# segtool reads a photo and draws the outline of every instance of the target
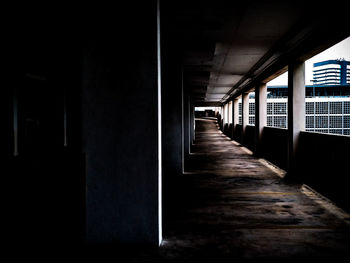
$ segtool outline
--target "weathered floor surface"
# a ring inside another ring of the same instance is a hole
[[[185,189],[178,189],[178,195],[184,195],[177,211],[169,218],[164,219],[170,221],[166,225],[164,241],[160,253],[166,259],[215,259],[300,258],[324,258],[350,254],[350,228],[346,219],[333,208],[328,209],[325,201],[319,200],[303,186],[283,183],[275,171],[254,157],[219,131],[214,120],[196,120],[196,138],[183,180],[186,185]]]
[[[320,198],[301,185],[293,185],[284,183],[273,168],[254,157],[238,144],[232,141],[218,130],[215,120],[196,120],[196,139],[192,149],[192,153],[186,163],[186,173],[182,176],[181,180],[174,185],[176,198],[171,202],[164,202],[164,206],[171,206],[164,217],[163,242],[160,248],[152,251],[145,249],[125,251],[129,259],[154,262],[158,260],[170,262],[217,261],[234,261],[254,259],[274,259],[293,260],[301,258],[318,259],[341,257],[349,258],[350,238],[350,230],[347,215]]]

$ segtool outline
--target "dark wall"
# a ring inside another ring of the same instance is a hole
[[[76,39],[71,36],[67,30],[64,34],[52,25],[51,31],[46,31],[48,24],[33,25],[30,19],[27,23],[23,23],[20,29],[15,30],[17,34],[15,38],[11,38],[15,43],[8,51],[12,59],[9,65],[11,80],[11,84],[5,93],[7,97],[6,109],[6,126],[7,135],[5,155],[7,179],[5,185],[8,192],[9,215],[11,238],[19,245],[32,245],[37,244],[44,245],[56,243],[67,245],[74,243],[81,242],[83,238],[84,182],[82,170],[83,161],[81,150],[80,93],[80,54]],[[18,122],[18,154],[14,155],[14,112],[15,104],[17,104]],[[67,145],[64,145],[64,104],[66,108],[66,131]]]
[[[172,18],[164,14],[161,21],[161,61],[162,69],[161,73],[162,87],[162,191],[163,215],[164,237],[168,234],[166,226],[168,221],[173,215],[175,208],[179,202],[178,193],[180,186],[178,183],[183,171],[183,94],[183,77],[181,61],[181,55],[178,43],[178,36],[171,30],[173,23]]]
[[[264,127],[262,137],[262,157],[265,158],[278,166],[286,171],[288,164],[288,129],[283,129],[268,127]]]
[[[228,135],[232,140],[233,138],[233,125],[231,122],[229,125],[228,131]]]
[[[228,123],[224,123],[223,126],[223,133],[227,136],[229,136],[229,124]]]
[[[243,140],[245,146],[252,151],[256,150],[255,149],[255,126],[250,126],[249,124],[246,128],[246,131]]]
[[[346,136],[325,134],[306,132],[301,132],[296,154],[297,169],[292,179],[298,182],[307,184],[348,211],[350,211],[350,200],[348,192],[348,186],[350,137]],[[262,146],[261,157],[265,158],[279,167],[287,171],[288,167],[288,130],[269,127],[264,127],[262,138]],[[248,126],[244,145],[253,151],[254,141],[254,126]],[[239,135],[236,131],[235,136],[239,142]],[[236,127],[242,127],[238,124]]]
[[[10,59],[7,66],[6,82],[11,83],[3,94],[1,103],[5,135],[1,141],[1,159],[5,161],[3,186],[7,196],[6,215],[5,219],[9,227],[8,241],[20,245],[52,245],[57,243],[63,246],[83,243],[87,236],[88,242],[125,242],[158,244],[158,105],[157,62],[157,14],[156,1],[148,1],[135,7],[135,3],[118,3],[118,8],[105,6],[101,9],[95,4],[91,9],[84,5],[84,11],[74,12],[72,6],[63,10],[56,6],[52,9],[32,6],[22,12],[18,9],[11,16],[11,35],[5,37],[12,47],[5,47]],[[13,150],[14,97],[18,103],[18,155],[14,157]],[[67,145],[64,145],[64,104],[66,108]]]
[[[283,169],[287,169],[288,159],[288,135],[286,129],[281,129],[269,127],[264,127],[263,131],[262,140],[262,150],[261,157],[265,158]],[[237,124],[234,130],[233,139],[241,143],[253,152],[255,149],[255,126],[246,126],[246,133],[243,139],[243,144],[242,141],[242,125]]]
[[[350,211],[349,185],[349,159],[350,137],[346,136],[325,134],[306,132],[301,132],[300,141],[297,154],[298,173],[301,180],[344,208],[348,211]]]
[[[168,53],[163,52],[161,57],[165,57],[162,64],[162,130],[162,140],[163,156],[162,160],[163,166],[163,176],[165,180],[170,176],[176,176],[182,174],[182,87],[181,89],[182,81],[181,63],[175,59],[168,58]]]
[[[119,18],[110,17],[111,22],[106,29],[103,24],[88,35],[89,40],[87,47],[84,51],[83,78],[83,95],[82,100],[84,147],[86,158],[86,200],[87,240],[92,243],[108,243],[112,242],[135,243],[149,243],[158,244],[158,100],[157,69],[157,28],[156,1],[142,5],[136,10],[131,5],[124,7],[123,12],[130,14],[128,21]]]
[[[233,138],[234,140],[238,142],[242,142],[242,125],[238,124],[236,124],[234,129]]]
[[[217,119],[218,125],[221,131],[223,129],[222,124],[222,116],[219,114],[218,113]]]

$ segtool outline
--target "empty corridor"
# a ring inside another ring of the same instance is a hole
[[[164,241],[158,255],[165,259],[174,259],[179,258],[191,260],[196,259],[241,258],[245,259],[256,258],[321,258],[346,254],[350,245],[350,234],[347,215],[342,211],[320,197],[305,186],[293,184],[286,184],[282,179],[280,170],[253,156],[242,146],[228,138],[219,131],[215,120],[205,119],[197,119],[195,140],[191,154],[186,163],[186,171],[177,186],[176,200],[173,201],[171,212],[164,217]]]

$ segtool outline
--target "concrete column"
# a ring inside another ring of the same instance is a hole
[[[221,116],[220,109],[220,107],[216,107],[215,112],[216,110],[216,117],[219,125],[220,118],[219,120],[219,116]]]
[[[224,110],[224,106],[221,106],[221,120],[220,127],[223,132],[224,120],[225,113]]]
[[[184,123],[183,128],[183,132],[184,152],[184,157],[186,161],[186,157],[189,155],[190,151],[190,118],[189,109],[190,107],[189,102],[188,89],[185,85],[184,89],[183,108],[183,123]]]
[[[266,84],[263,83],[255,88],[255,153],[258,157],[261,153],[261,145],[263,128],[267,125],[267,89]]]
[[[238,98],[234,98],[236,99],[233,99],[233,114],[232,112],[233,116],[233,137],[234,137],[236,129],[236,125],[239,124],[239,102]]]
[[[246,128],[249,123],[249,93],[243,93],[242,96],[242,143],[244,143],[244,139],[246,134]]]
[[[226,124],[225,123],[225,112],[226,114],[225,109],[225,105],[221,107],[222,115],[222,125]]]
[[[232,127],[231,133],[230,136],[232,140],[234,136],[235,123],[234,122],[234,100],[235,102],[234,98],[231,102],[231,111]]]
[[[191,151],[191,147],[195,139],[195,108],[193,104],[194,103],[190,103],[190,153]]]
[[[300,132],[305,130],[305,62],[296,62],[289,65],[288,72],[288,144],[289,148],[288,165],[288,174],[295,176],[294,172],[296,167],[295,162]]]
[[[224,106],[226,106],[226,123],[229,124],[229,104],[228,103]]]
[[[162,76],[161,80],[162,80],[162,128],[162,192],[163,214],[165,217],[170,214],[176,204],[176,199],[174,198],[178,193],[177,187],[174,187],[184,171],[184,162],[183,123],[183,71],[177,45],[173,45],[172,39],[166,33],[162,34],[164,38],[162,42],[162,66],[161,70]],[[165,27],[162,28],[169,34]]]
[[[17,90],[18,89],[14,88],[13,103],[13,156],[18,156],[19,153],[18,148],[18,134],[19,136],[18,130],[19,124],[18,126],[19,121],[18,116],[18,97]]]
[[[228,108],[229,116],[228,115],[229,123],[229,127],[232,129],[229,129],[229,133],[228,135],[232,140],[233,128],[233,118],[232,114],[233,106],[232,107],[233,103],[231,100],[228,104]]]
[[[229,112],[228,119],[228,123],[232,124],[233,122],[232,109],[233,105],[232,107],[233,102],[231,101],[229,102],[228,103],[228,114]]]
[[[182,126],[181,137],[182,157],[182,173],[186,172],[185,171],[185,116],[185,98],[184,79],[184,72],[182,68],[182,74],[181,79],[182,77],[181,84],[181,103],[182,101],[181,110],[181,124]]]
[[[86,238],[89,243],[146,243],[157,245],[161,242],[161,157],[161,109],[160,74],[159,17],[157,13],[157,1],[151,1],[141,6],[139,10],[133,11],[131,4],[122,11],[126,13],[134,12],[136,19],[140,19],[137,23],[121,23],[117,19],[113,28],[122,34],[129,32],[138,32],[137,37],[130,33],[126,37],[129,41],[119,41],[109,34],[108,25],[102,24],[96,24],[96,30],[89,31],[89,39],[83,52],[82,97],[82,118],[83,150],[85,154],[86,166],[84,170],[86,174]],[[137,40],[140,36],[143,44],[141,50]],[[149,19],[141,19],[145,12]]]
[[[163,178],[164,178],[163,182],[166,184],[167,178],[182,174],[182,158],[183,153],[182,141],[183,125],[182,78],[182,73],[181,62],[172,48],[168,47],[164,43],[162,51],[162,120],[162,148]]]
[[[224,130],[225,135],[228,135],[229,125],[229,105],[227,102],[224,106],[225,112]]]

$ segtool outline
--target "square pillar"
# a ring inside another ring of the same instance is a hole
[[[191,151],[191,146],[192,146],[195,139],[195,108],[193,104],[193,103],[190,102],[190,132],[189,130],[190,134],[190,153]]]
[[[233,125],[233,133],[232,138],[234,138],[235,137],[236,125],[239,124],[239,102],[238,98],[234,98],[236,99],[233,99],[233,103],[232,105],[233,109],[232,113],[233,117],[232,115]]]
[[[228,103],[225,105],[226,109],[226,114],[225,112],[226,118],[226,123],[229,124],[229,104]]]
[[[222,118],[221,113],[221,107],[216,107],[216,113],[217,121],[220,128],[221,116]]]
[[[159,12],[156,1],[151,1],[144,4],[137,10],[133,10],[133,5],[129,4],[122,10],[126,13],[132,12],[138,20],[134,23],[123,23],[120,18],[116,17],[115,24],[109,26],[103,23],[97,23],[95,30],[89,31],[89,37],[81,53],[81,94],[82,130],[84,161],[83,171],[86,179],[85,192],[86,238],[88,244],[140,244],[159,245],[162,238],[162,202],[161,198],[162,152],[161,94],[160,49],[160,35]],[[110,32],[112,28],[123,33],[139,31],[137,35],[128,34],[128,41],[119,41],[109,34],[102,32]],[[144,45],[142,49],[138,48],[137,37],[142,39]],[[127,65],[132,61],[132,66],[121,67],[114,62],[117,61],[121,65]],[[148,19],[141,19],[146,13]],[[134,81],[130,81],[131,75]]]
[[[243,93],[242,96],[242,141],[244,144],[244,140],[246,133],[246,128],[249,123],[249,93]]]
[[[265,83],[262,83],[262,84],[255,87],[255,153],[257,156],[261,155],[262,146],[262,135],[263,129],[267,124],[267,87]]]
[[[232,140],[234,137],[235,122],[234,121],[234,105],[235,107],[234,102],[235,104],[234,100],[235,102],[234,98],[231,102],[231,112],[232,128],[230,136]]]
[[[225,125],[226,121],[226,105],[223,105],[222,109],[223,107],[223,127]]]
[[[164,43],[162,50],[162,70],[161,74],[162,98],[162,150],[163,180],[163,184],[166,184],[167,179],[182,174],[183,169],[182,164],[183,166],[183,74],[181,66],[181,62],[173,47]]]
[[[224,106],[221,106],[221,111],[222,115],[221,113],[222,117],[222,123],[224,121],[225,115]]]
[[[181,115],[182,113],[181,120],[181,126],[182,128],[181,133],[181,137],[182,155],[182,173],[186,172],[185,171],[185,154],[186,156],[185,147],[185,96],[184,77],[184,72],[182,68],[181,85]]]
[[[228,122],[232,124],[233,122],[232,110],[233,110],[232,106],[233,102],[231,100],[228,104],[228,114],[229,112],[228,118]]]
[[[229,106],[227,102],[224,106],[225,116],[224,120],[224,124],[223,131],[225,135],[228,135],[229,119],[229,110],[228,112]]]
[[[233,111],[232,107],[233,103],[231,100],[229,103],[228,101],[228,111],[229,115],[228,115],[229,131],[228,135],[231,139],[232,138],[233,130],[233,122],[232,109]]]
[[[300,132],[305,130],[305,62],[296,62],[288,66],[288,73],[288,174],[293,176],[295,178],[296,159],[296,155],[300,133]]]
[[[183,132],[184,152],[184,160],[189,155],[190,151],[190,105],[188,93],[188,88],[186,87],[184,87],[183,110]]]
[[[224,121],[224,114],[225,116],[224,110],[224,106],[221,106],[221,114],[220,127],[221,131],[223,131]]]

